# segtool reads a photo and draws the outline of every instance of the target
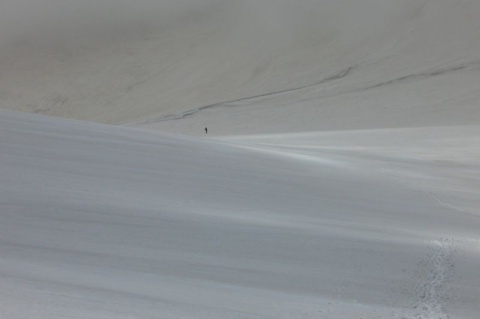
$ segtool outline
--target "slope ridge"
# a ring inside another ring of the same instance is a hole
[[[339,318],[364,317],[407,318],[452,317],[465,319],[476,318],[478,275],[470,266],[478,261],[479,157],[472,145],[478,145],[478,127],[413,129],[239,137],[211,140],[39,116],[1,110],[0,115],[0,173],[3,181],[0,185],[0,234],[1,314],[10,318],[94,317],[99,318],[135,317],[196,318],[296,318],[323,316]],[[469,213],[451,209],[459,201],[468,208]],[[439,205],[427,192],[449,205]],[[384,172],[407,181],[401,183]],[[399,147],[390,146],[393,139]]]

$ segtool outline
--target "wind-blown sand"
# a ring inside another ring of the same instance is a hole
[[[9,318],[180,318],[476,318],[478,314],[479,227],[480,175],[478,127],[425,129],[267,136],[214,140],[149,133],[136,130],[54,119],[2,111],[1,116],[1,193],[0,270],[2,283],[0,303],[1,314]]]
[[[0,10],[0,190],[0,316],[4,318],[308,318],[477,319],[480,312],[480,114],[478,106],[480,5],[478,1],[438,1],[349,0],[327,1],[246,0],[233,2],[200,0],[126,1],[60,1],[6,0]]]

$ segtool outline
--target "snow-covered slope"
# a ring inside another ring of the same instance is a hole
[[[480,243],[478,235],[480,199],[479,127],[448,128],[266,136],[212,140],[151,133],[130,129],[2,111],[0,115],[0,282],[0,316],[7,318],[391,318],[478,318]]]
[[[0,11],[0,107],[109,123],[148,123],[146,127],[197,135],[208,124],[218,134],[276,133],[344,129],[471,124],[480,124],[478,83],[480,54],[480,2],[475,0],[361,0],[314,1],[266,0],[219,1],[205,0],[144,0],[132,2],[122,0],[86,1],[21,1],[6,0]]]

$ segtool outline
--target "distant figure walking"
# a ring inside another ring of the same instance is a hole
[[[205,128],[205,132],[207,135],[208,131],[208,128],[206,126]]]

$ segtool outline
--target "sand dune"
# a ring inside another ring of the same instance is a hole
[[[0,318],[36,318],[243,318],[300,319],[304,318],[477,319],[479,312],[480,223],[480,115],[478,85],[480,78],[480,1],[466,0],[287,0],[101,0],[5,0],[0,5],[0,282]]]
[[[5,108],[108,123],[130,123],[155,122],[147,127],[195,134],[207,121],[218,128],[217,133],[269,133],[295,131],[437,125],[479,124],[477,87],[480,52],[478,37],[480,4],[476,1],[387,1],[383,0],[353,1],[237,1],[229,3],[222,1],[144,1],[134,3],[113,1],[74,3],[52,1],[41,7],[33,1],[25,1],[23,7],[17,4],[2,12],[2,31],[0,70],[0,105]],[[272,116],[262,115],[269,125],[262,125],[264,119],[258,119],[267,107]],[[170,120],[190,113],[188,121]],[[13,20],[16,13],[23,19]],[[230,129],[222,128],[226,122]]]
[[[473,319],[478,317],[479,213],[480,169],[478,159],[479,127],[381,130],[346,133],[319,133],[223,138],[217,141],[50,118],[2,110],[0,120],[0,174],[0,219],[0,314],[9,318],[327,318]]]

